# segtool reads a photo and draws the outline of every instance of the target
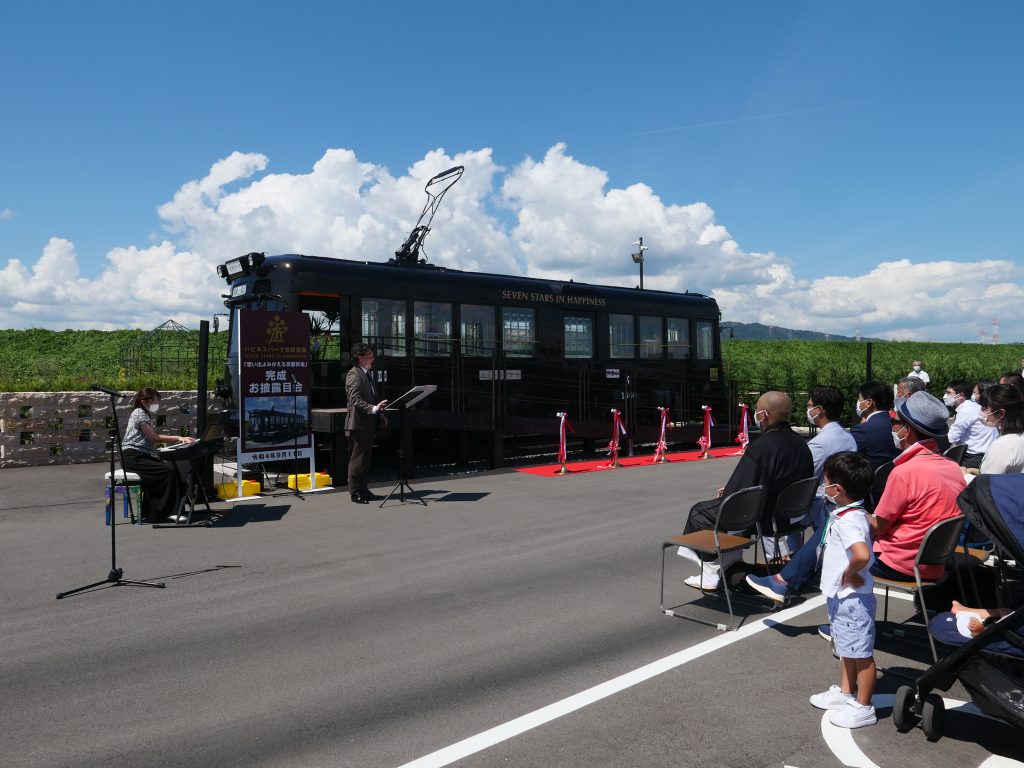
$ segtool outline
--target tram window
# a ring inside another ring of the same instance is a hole
[[[634,315],[609,314],[609,326],[610,358],[634,358]]]
[[[415,355],[423,357],[442,357],[449,356],[451,351],[452,325],[452,305],[448,303],[424,302],[414,301]]]
[[[378,356],[399,357],[406,357],[406,305],[404,301],[396,301],[385,299],[363,298],[362,303],[362,336],[366,343],[375,347]]]
[[[710,360],[714,358],[714,350],[713,323],[708,321],[696,321],[696,337],[697,359],[704,360]]]
[[[478,357],[491,357],[495,348],[495,310],[494,306],[462,304],[460,308],[461,322],[461,347],[463,356]]]
[[[589,359],[593,357],[593,318],[586,316],[568,316],[564,316],[564,349],[566,358],[579,359]]]
[[[653,316],[639,316],[640,355],[641,359],[660,359],[662,355],[662,318]]]
[[[667,318],[667,355],[669,359],[689,359],[690,351],[689,320],[680,318]]]
[[[534,310],[527,308],[502,308],[503,338],[504,352],[507,357],[531,357],[534,353],[535,330],[534,315]]]

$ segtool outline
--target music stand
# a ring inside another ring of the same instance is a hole
[[[384,411],[402,411],[407,410],[437,390],[437,385],[417,385],[399,397],[388,403]],[[405,493],[407,489],[412,497],[414,491],[407,481],[405,474],[405,466],[401,446],[398,451],[400,478],[398,483],[387,495],[378,507],[382,509],[386,502],[398,491],[400,502],[405,503]],[[414,499],[426,507],[427,503],[422,497],[414,497]]]

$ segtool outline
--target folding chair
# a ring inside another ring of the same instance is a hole
[[[914,581],[904,580],[895,580],[874,576],[875,585],[885,587],[885,597],[883,621],[887,622],[888,614],[888,601],[890,589],[897,591],[914,594],[919,603],[934,661],[938,661],[934,640],[927,628],[929,617],[924,597],[924,589],[943,583],[951,571],[947,571],[936,580],[923,580],[920,575],[920,565],[940,565],[947,567],[951,561],[954,551],[958,544],[961,532],[966,521],[966,517],[960,516],[941,521],[933,525],[926,533],[914,562]]]
[[[720,575],[719,583],[724,591],[730,618],[729,625],[677,613],[674,609],[665,609],[665,553],[669,548],[681,546],[689,548],[700,554],[713,555],[721,562],[723,553],[741,551],[756,543],[755,538],[727,533],[731,531],[745,532],[754,527],[759,538],[761,534],[760,522],[765,500],[765,486],[761,485],[738,490],[721,500],[714,528],[677,536],[663,542],[662,549],[660,607],[666,615],[696,621],[726,632],[735,628],[735,618],[727,575],[723,569]],[[703,589],[703,582],[700,591],[705,595],[714,593]]]
[[[815,499],[815,495],[820,482],[819,477],[813,476],[795,482],[783,489],[778,496],[771,520],[773,529],[774,554],[778,557],[780,540],[782,536],[799,531],[801,535],[801,543],[803,543],[803,533],[810,523],[806,517]],[[763,537],[762,540],[762,550],[769,573],[771,572],[770,563]]]
[[[958,465],[962,465],[965,456],[967,451],[967,444],[957,444],[952,445],[943,452],[943,456],[953,461]]]

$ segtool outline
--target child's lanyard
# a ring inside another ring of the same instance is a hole
[[[830,529],[835,519],[839,518],[851,511],[858,510],[862,512],[866,512],[863,506],[863,500],[859,500],[850,504],[839,507],[830,515],[823,530],[819,547],[823,548],[826,546],[827,538]]]

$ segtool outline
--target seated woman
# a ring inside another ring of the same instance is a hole
[[[998,436],[988,449],[982,461],[980,469],[980,474],[995,474],[1018,473],[1024,471],[1024,399],[1019,390],[1010,385],[998,384],[985,389],[980,396],[981,409],[979,413],[979,421],[998,429]]]
[[[155,444],[159,442],[176,443],[191,443],[194,438],[168,434],[161,435],[157,432],[152,417],[159,409],[160,393],[153,388],[145,387],[137,392],[122,445],[123,469],[140,475],[144,495],[141,512],[143,519],[151,523],[166,520],[176,520],[184,490],[183,483],[173,464],[161,460],[156,453]]]

